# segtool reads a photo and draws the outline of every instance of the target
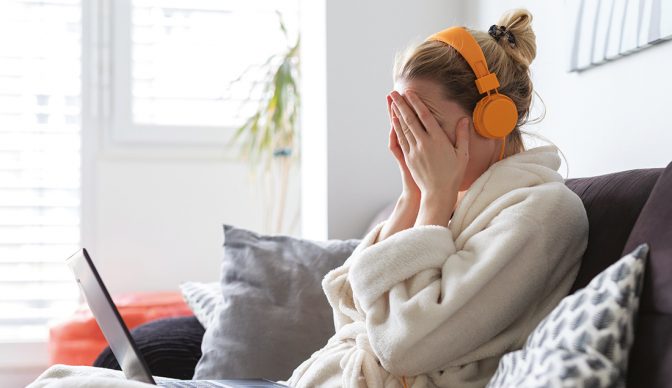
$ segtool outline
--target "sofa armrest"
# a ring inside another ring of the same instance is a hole
[[[192,379],[195,367],[201,356],[201,343],[205,330],[194,316],[191,317],[167,318],[157,320],[138,326],[130,332],[137,345],[139,351],[147,363],[152,375],[182,379]],[[108,345],[94,362],[93,366],[121,370],[119,365]]]

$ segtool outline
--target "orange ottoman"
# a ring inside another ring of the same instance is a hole
[[[108,344],[87,305],[83,304],[77,309],[73,315],[65,320],[50,324],[48,348],[51,365],[59,363],[70,365],[92,365],[96,358]],[[187,316],[193,316],[192,312],[184,300],[180,292],[147,292],[145,293],[135,293],[121,294],[113,297],[114,302],[129,330],[144,323],[161,318]]]

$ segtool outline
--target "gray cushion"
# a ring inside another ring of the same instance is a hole
[[[321,348],[334,333],[334,325],[332,312],[321,287],[322,278],[328,271],[341,265],[359,243],[360,239],[315,241],[280,235],[264,235],[224,223],[224,255],[221,267],[222,304],[217,307],[214,319],[206,330],[202,344],[202,355],[196,367],[194,379],[252,378],[265,378],[278,381],[288,379],[294,369],[315,351]]]

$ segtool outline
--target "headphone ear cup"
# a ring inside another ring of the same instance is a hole
[[[497,93],[493,93],[482,98],[477,104],[474,110],[473,117],[475,129],[482,136],[488,138],[501,138],[507,136],[515,127],[518,120],[518,114],[515,104],[508,96]]]

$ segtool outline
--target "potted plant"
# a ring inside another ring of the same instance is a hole
[[[252,85],[262,84],[263,90],[258,109],[236,130],[229,143],[239,142],[240,152],[238,157],[248,162],[252,176],[257,177],[258,169],[262,172],[265,199],[266,233],[290,234],[297,233],[296,229],[299,218],[299,208],[297,203],[297,212],[289,224],[285,223],[285,211],[291,171],[293,167],[298,167],[300,162],[299,147],[299,113],[300,105],[299,82],[300,78],[299,55],[300,36],[297,36],[296,42],[283,51],[272,55],[261,66],[258,77]],[[276,10],[279,20],[280,28],[289,43],[289,37],[281,14]],[[230,84],[237,82],[254,66],[250,66]],[[249,101],[249,96],[242,103]]]

